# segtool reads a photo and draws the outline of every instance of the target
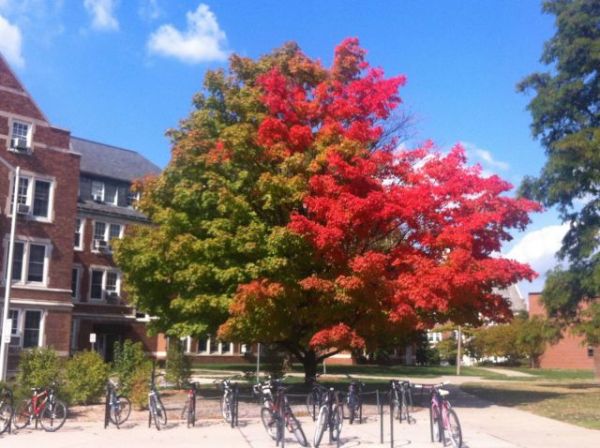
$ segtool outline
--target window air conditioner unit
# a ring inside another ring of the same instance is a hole
[[[107,241],[99,239],[95,239],[94,242],[94,249],[99,250],[104,250],[108,248],[108,244]]]
[[[17,152],[21,152],[28,153],[30,149],[27,144],[27,139],[20,137],[16,137],[11,139],[11,148]]]
[[[117,302],[120,298],[119,294],[115,291],[108,291],[106,296],[108,301],[113,302],[113,303]]]
[[[92,197],[93,201],[99,203],[103,202],[102,197],[101,195],[92,195]]]
[[[21,203],[18,203],[17,206],[17,213],[23,215],[29,214],[30,209],[29,205]]]

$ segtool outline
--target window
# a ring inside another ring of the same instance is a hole
[[[116,185],[112,185],[108,184],[110,185],[105,185],[105,202],[114,205],[118,205],[118,188]]]
[[[74,248],[77,250],[82,250],[83,248],[83,240],[84,222],[86,222],[82,219],[78,218],[76,220],[74,238]]]
[[[49,220],[51,216],[51,205],[52,198],[53,182],[49,180],[40,179],[30,176],[19,176],[19,181],[17,191],[17,203],[29,206],[27,211],[20,210],[18,214],[26,214],[36,219],[45,220]],[[12,212],[13,193],[11,196],[11,207],[10,212]]]
[[[199,339],[198,340],[198,353],[206,353],[208,352],[207,347],[208,349],[208,343],[209,341],[207,337],[203,337]]]
[[[49,245],[45,244],[40,244],[28,241],[16,241],[14,249],[13,265],[12,280],[18,283],[35,283],[46,284],[46,275],[49,256]]]
[[[233,344],[228,342],[221,342],[221,353],[224,354],[232,354],[233,352]]]
[[[99,181],[92,181],[91,191],[92,199],[102,201],[103,203],[104,199],[104,183]]]
[[[107,242],[107,249],[111,250],[109,242],[113,239],[118,239],[122,238],[123,230],[123,225],[119,224],[96,221],[94,224],[94,240],[99,240]],[[97,244],[92,247],[93,250],[98,250]]]
[[[214,337],[210,337],[209,340],[209,352],[212,353],[219,353],[219,342]]]
[[[40,338],[41,316],[42,316],[41,311],[33,311],[29,310],[25,312],[25,316],[23,328],[23,348],[39,347],[40,343]]]
[[[80,282],[80,268],[76,267],[75,266],[72,270],[71,291],[72,292],[71,296],[76,302],[79,298]]]
[[[32,126],[28,123],[16,120],[13,120],[12,124],[11,141],[11,148],[18,149],[25,149],[31,147],[31,132]]]
[[[135,206],[139,201],[141,196],[139,192],[130,191],[128,194],[127,199],[127,205],[130,206],[135,207]]]
[[[591,358],[595,357],[594,356],[594,347],[592,346],[588,346],[587,349],[587,356]]]
[[[11,319],[11,336],[10,345],[16,346],[20,346],[20,338],[18,329],[19,319],[19,310],[9,310],[8,318]]]
[[[108,294],[112,292],[118,295],[120,292],[120,275],[117,271],[102,269],[91,269],[90,295],[90,299],[95,300],[105,300]]]

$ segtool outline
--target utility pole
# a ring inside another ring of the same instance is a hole
[[[257,346],[257,355],[256,374],[256,381],[257,383],[260,382],[260,363],[261,347],[261,343],[258,343]]]
[[[12,328],[7,325],[8,321],[8,315],[10,304],[10,298],[12,281],[15,235],[17,214],[18,193],[18,189],[20,174],[20,167],[17,166],[15,170],[12,210],[11,226],[8,253],[7,265],[5,283],[5,293],[2,317],[2,332],[0,344],[0,381],[6,381],[8,354],[8,347],[10,340],[11,332]]]
[[[461,372],[462,352],[462,330],[460,325],[458,326],[457,335],[457,348],[456,369],[456,376],[460,376]]]

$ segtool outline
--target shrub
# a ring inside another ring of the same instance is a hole
[[[152,364],[149,360],[145,360],[138,368],[131,377],[131,381],[129,397],[134,407],[139,410],[142,410],[147,408],[149,388],[152,372]]]
[[[103,394],[109,373],[109,367],[98,353],[94,352],[84,351],[76,354],[66,363],[65,376],[66,383],[64,390],[70,402],[78,404],[88,404],[97,401]]]
[[[166,379],[169,383],[173,383],[178,388],[183,388],[184,386],[189,380],[191,372],[190,361],[185,355],[184,349],[181,340],[174,338],[169,338],[169,346],[167,351],[166,370]]]
[[[55,383],[59,389],[62,379],[61,376],[61,368],[63,363],[54,350],[50,348],[37,348],[23,350],[20,355],[19,370],[17,378],[17,382],[19,386],[18,395],[22,396],[30,394],[30,389],[34,387],[45,387]]]
[[[120,385],[120,390],[122,394],[127,395],[131,394],[135,375],[141,370],[150,363],[144,352],[140,342],[134,343],[127,339],[123,344],[116,342],[114,346],[114,360],[113,365],[115,374],[117,375]],[[150,379],[148,374],[146,382]]]

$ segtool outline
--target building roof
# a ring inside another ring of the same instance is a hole
[[[506,288],[500,289],[494,289],[495,293],[499,294],[510,302],[510,307],[513,312],[524,311],[527,309],[525,301],[517,285],[514,284]]]
[[[81,154],[80,171],[84,173],[121,180],[129,182],[149,174],[157,174],[161,171],[159,167],[138,153],[133,151],[76,137],[71,137],[71,147],[74,152]]]

